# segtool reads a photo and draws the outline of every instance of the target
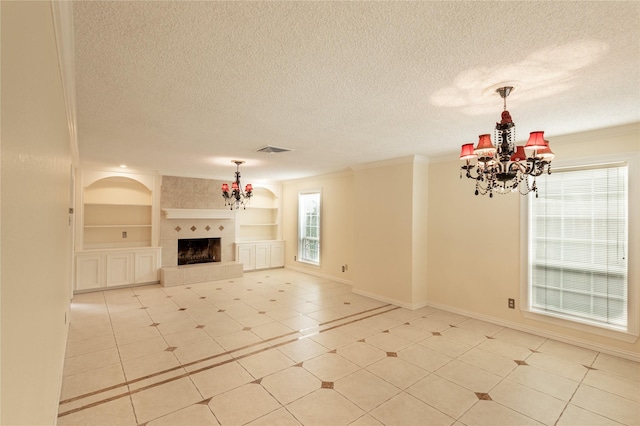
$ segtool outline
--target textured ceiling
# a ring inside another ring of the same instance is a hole
[[[640,2],[144,2],[90,1],[74,3],[74,19],[78,137],[80,162],[114,166],[125,162],[130,168],[156,171],[162,174],[231,179],[235,170],[232,159],[247,160],[241,168],[244,181],[261,179],[284,180],[339,171],[359,164],[411,155],[457,158],[460,144],[477,141],[478,134],[491,132],[502,111],[502,101],[492,88],[504,81],[513,82],[516,88],[507,101],[521,140],[531,131],[543,129],[553,145],[554,136],[640,121]],[[255,152],[266,145],[289,148],[291,152],[272,154]]]

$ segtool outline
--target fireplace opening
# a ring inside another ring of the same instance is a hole
[[[221,238],[198,238],[196,239],[178,239],[178,265],[183,265],[213,262],[221,262]]]

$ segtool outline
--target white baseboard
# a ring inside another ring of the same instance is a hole
[[[508,321],[445,305],[434,303],[427,303],[428,306],[458,314],[524,332],[585,348],[637,362],[640,362],[640,354],[605,345],[598,344],[581,339],[570,337],[560,334]]]
[[[308,268],[303,268],[295,266],[289,265],[285,265],[285,269],[288,269],[294,271],[303,273],[321,278],[330,280],[352,286],[353,284],[351,280],[344,279],[329,275],[320,273]]]
[[[576,338],[536,328],[473,312],[445,305],[435,303],[423,302],[416,304],[411,304],[395,299],[381,296],[377,294],[354,288],[352,288],[352,292],[369,298],[411,310],[415,310],[427,306],[454,313],[516,330],[551,339],[626,359],[636,362],[640,362],[640,354],[605,345],[599,344]],[[352,281],[314,272],[308,269],[288,265],[284,268],[342,283],[353,286]]]
[[[411,304],[395,299],[381,296],[377,294],[353,288],[352,291],[355,294],[361,295],[379,301],[392,304],[404,308],[411,310],[415,310],[429,305],[427,302],[422,302],[418,304]]]

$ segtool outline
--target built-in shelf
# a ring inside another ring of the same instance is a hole
[[[137,285],[158,282],[161,256],[161,249],[158,245],[158,227],[159,211],[158,207],[160,186],[159,177],[153,175],[131,174],[101,170],[79,169],[76,178],[76,213],[75,276],[74,291],[84,291],[101,290],[108,287]]]
[[[132,245],[141,246],[150,246],[152,238],[152,194],[148,187],[136,180],[119,176],[111,176],[98,180],[84,188],[83,199],[83,249],[128,247]]]
[[[275,240],[279,234],[279,223],[280,217],[278,205],[278,200],[276,194],[268,188],[254,187],[254,194],[249,205],[243,210],[239,210],[237,215],[238,237],[238,242],[253,241],[266,241]]]
[[[153,226],[150,224],[118,224],[116,225],[86,225],[83,227],[88,228],[143,228],[147,227],[150,228]]]
[[[139,203],[118,203],[98,202],[93,202],[89,203],[84,203],[85,206],[129,206],[138,207],[142,206],[149,207],[151,206],[149,204]]]
[[[229,220],[235,218],[235,211],[230,210],[210,209],[180,209],[166,208],[162,210],[167,219],[208,219]]]

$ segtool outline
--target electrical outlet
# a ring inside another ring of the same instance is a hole
[[[515,309],[515,299],[509,298],[508,301],[508,308],[511,309]]]
[[[128,232],[124,231],[122,233],[122,238],[127,238],[127,233]]]

